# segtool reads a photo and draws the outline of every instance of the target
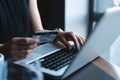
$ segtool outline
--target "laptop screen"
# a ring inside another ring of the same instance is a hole
[[[117,38],[120,34],[120,22],[119,24],[120,18],[119,19],[120,15],[120,9],[119,7],[115,7],[115,8],[108,9],[103,16],[102,19],[101,19],[96,27],[97,28],[93,31],[88,40],[82,48],[78,53],[76,57],[75,57],[73,61],[63,76],[63,78],[64,78],[73,73],[79,69],[84,66],[88,63],[92,61],[94,59],[99,56],[101,56],[102,52],[103,53],[108,49],[109,49],[112,44]]]

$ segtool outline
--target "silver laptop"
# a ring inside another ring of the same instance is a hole
[[[33,65],[37,63],[41,62],[41,66],[40,68],[43,73],[56,77],[61,77],[59,78],[63,79],[67,77],[73,73],[87,64],[99,56],[109,48],[119,35],[120,33],[120,8],[116,7],[114,8],[108,9],[104,14],[100,21],[98,23],[96,27],[90,36],[87,41],[81,49],[80,51],[76,51],[74,48],[70,51],[66,50],[65,46],[64,46],[60,44],[47,43],[47,44],[40,46],[34,49],[33,53],[27,56],[29,57],[26,58],[15,62],[16,64],[25,65],[23,64]],[[61,64],[61,60],[65,63]],[[57,61],[58,59],[58,62],[56,63],[53,61]],[[62,59],[61,59],[60,58],[62,54]],[[63,54],[66,53],[67,53],[67,55]],[[68,62],[64,62],[67,61],[68,59]],[[54,62],[55,64],[52,63]],[[59,65],[60,63],[60,66],[57,65]],[[68,55],[70,56],[67,56]],[[46,62],[47,61],[49,62]]]

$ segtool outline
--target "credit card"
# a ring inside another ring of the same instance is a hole
[[[45,30],[41,31],[38,31],[34,33],[33,37],[38,38],[40,42],[40,44],[42,44],[46,43],[53,42],[55,38],[58,33],[58,31],[56,30]]]

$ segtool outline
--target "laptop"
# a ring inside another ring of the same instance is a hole
[[[71,51],[66,50],[65,46],[61,44],[53,43],[48,43],[44,45],[38,47],[34,49],[33,53],[29,54],[27,58],[14,62],[14,63],[25,66],[24,65],[24,64],[31,65],[38,64],[39,66],[41,61],[41,65],[40,68],[42,72],[49,75],[57,78],[64,79],[76,71],[80,69],[93,60],[99,56],[103,53],[108,49],[109,49],[112,44],[116,39],[119,36],[120,32],[120,22],[119,24],[120,18],[120,8],[118,7],[114,7],[116,8],[111,8],[106,11],[96,26],[96,27],[90,36],[87,40],[86,42],[79,51],[76,51],[73,45],[73,49],[71,49]],[[55,65],[51,62],[56,61],[56,60],[63,61],[64,63],[65,64],[61,64],[58,62],[56,63],[54,62],[56,65],[54,66]],[[59,63],[61,67],[57,68],[56,67]],[[63,53],[68,53],[66,54],[70,56],[65,57],[67,56]],[[62,58],[63,59],[59,60],[61,56],[62,54]],[[65,61],[69,60],[67,61],[69,62],[65,62]],[[44,62],[47,61],[48,59],[48,62]],[[72,54],[72,58],[71,56]],[[51,67],[52,65],[52,69]]]

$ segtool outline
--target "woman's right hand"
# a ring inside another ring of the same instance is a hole
[[[24,58],[30,53],[32,52],[33,48],[37,47],[37,45],[39,42],[39,40],[35,38],[26,37],[28,38],[24,37],[16,37],[7,42],[2,45],[2,52],[5,56],[9,58],[12,57],[12,59],[17,60]]]

